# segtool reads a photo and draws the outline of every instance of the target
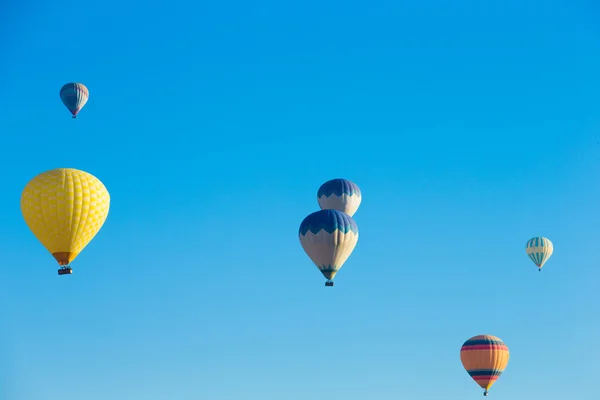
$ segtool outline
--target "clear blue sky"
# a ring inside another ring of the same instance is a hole
[[[599,315],[600,171],[600,8],[588,1],[510,0],[494,3],[472,0],[374,1],[170,1],[162,5],[139,1],[74,2],[34,0],[5,9],[1,20],[0,107],[1,147],[0,248],[5,266],[0,283],[0,392],[1,400],[313,400],[480,399],[482,390],[465,373],[458,355],[463,341],[479,333],[500,336],[512,350],[508,368],[490,393],[493,399],[562,400],[592,395],[600,368]],[[111,194],[111,211],[103,229],[73,264],[74,275],[59,278],[55,261],[29,231],[18,208],[22,188],[37,174],[59,166],[86,170],[102,180]],[[317,209],[316,192],[321,183],[338,176],[355,181],[363,190],[363,202],[355,217],[361,235],[356,249],[330,288],[300,246],[296,230],[304,217]],[[90,88],[90,101],[74,122],[58,98],[61,85],[80,80]],[[541,274],[525,254],[525,241],[538,234],[551,238],[556,249]]]

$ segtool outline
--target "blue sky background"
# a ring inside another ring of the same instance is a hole
[[[0,114],[3,194],[0,198],[0,248],[4,265],[0,293],[0,398],[10,400],[252,400],[479,399],[482,392],[460,365],[459,348],[468,337],[486,333],[501,337],[512,351],[508,368],[490,393],[493,398],[563,400],[592,395],[600,367],[599,321],[600,165],[600,8],[588,1],[525,0],[479,1],[241,1],[100,2],[36,1],[5,6],[1,27]],[[73,264],[73,276],[57,277],[55,261],[29,231],[20,213],[19,198],[26,183],[37,174],[59,166],[86,170],[101,179],[111,193],[111,211],[103,229]],[[351,179],[363,189],[363,202],[355,217],[360,229],[359,244],[330,289],[300,246],[296,230],[304,217],[317,209],[316,192],[321,183],[336,177]],[[75,122],[57,95],[62,84],[72,81],[85,82],[92,95]],[[525,241],[540,234],[553,240],[556,252],[540,274],[524,252]]]

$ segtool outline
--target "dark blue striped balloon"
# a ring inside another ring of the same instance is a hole
[[[340,211],[327,209],[328,210],[321,210],[313,213],[306,217],[302,222],[299,229],[299,235],[305,235],[309,231],[315,234],[322,230],[326,231],[328,233],[332,233],[337,230],[346,233],[351,231],[357,234],[358,232],[358,228],[354,220],[348,215]]]

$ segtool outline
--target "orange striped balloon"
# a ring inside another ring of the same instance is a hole
[[[462,346],[460,355],[462,364],[472,378],[480,387],[484,389],[484,396],[488,396],[488,391],[505,369],[509,360],[509,350],[505,343],[499,338],[491,335],[478,335],[467,340]]]

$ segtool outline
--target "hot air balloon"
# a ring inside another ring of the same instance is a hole
[[[460,356],[463,366],[472,378],[480,387],[484,389],[484,396],[488,396],[488,391],[505,369],[509,360],[509,352],[508,348],[502,340],[497,337],[489,335],[480,335],[471,338],[462,345]]]
[[[542,267],[546,263],[553,253],[553,246],[552,242],[548,239],[543,237],[534,237],[527,242],[526,247],[526,252],[529,257],[541,271]]]
[[[86,172],[69,168],[58,168],[39,174],[26,185],[21,197],[21,210],[27,224],[33,233],[52,255],[61,267],[58,271],[59,275],[71,274],[72,270],[69,265],[95,236],[103,225],[109,212],[110,200],[109,194],[102,182],[92,175]]]
[[[345,179],[333,179],[323,184],[319,189],[317,195],[319,206],[323,209],[331,209],[343,212],[351,216],[355,214],[361,203],[361,192],[358,186],[354,183]]]
[[[322,210],[313,213],[306,217],[302,222],[299,229],[299,238],[302,246],[307,254],[315,264],[328,281],[325,284],[325,286],[333,286],[333,278],[348,258],[356,246],[358,239],[358,227],[352,218],[348,215],[342,212],[335,210]]]
[[[77,116],[77,115],[87,102],[89,97],[89,92],[86,86],[80,83],[67,83],[61,88],[60,93],[60,97],[63,103],[71,113],[74,120]]]

